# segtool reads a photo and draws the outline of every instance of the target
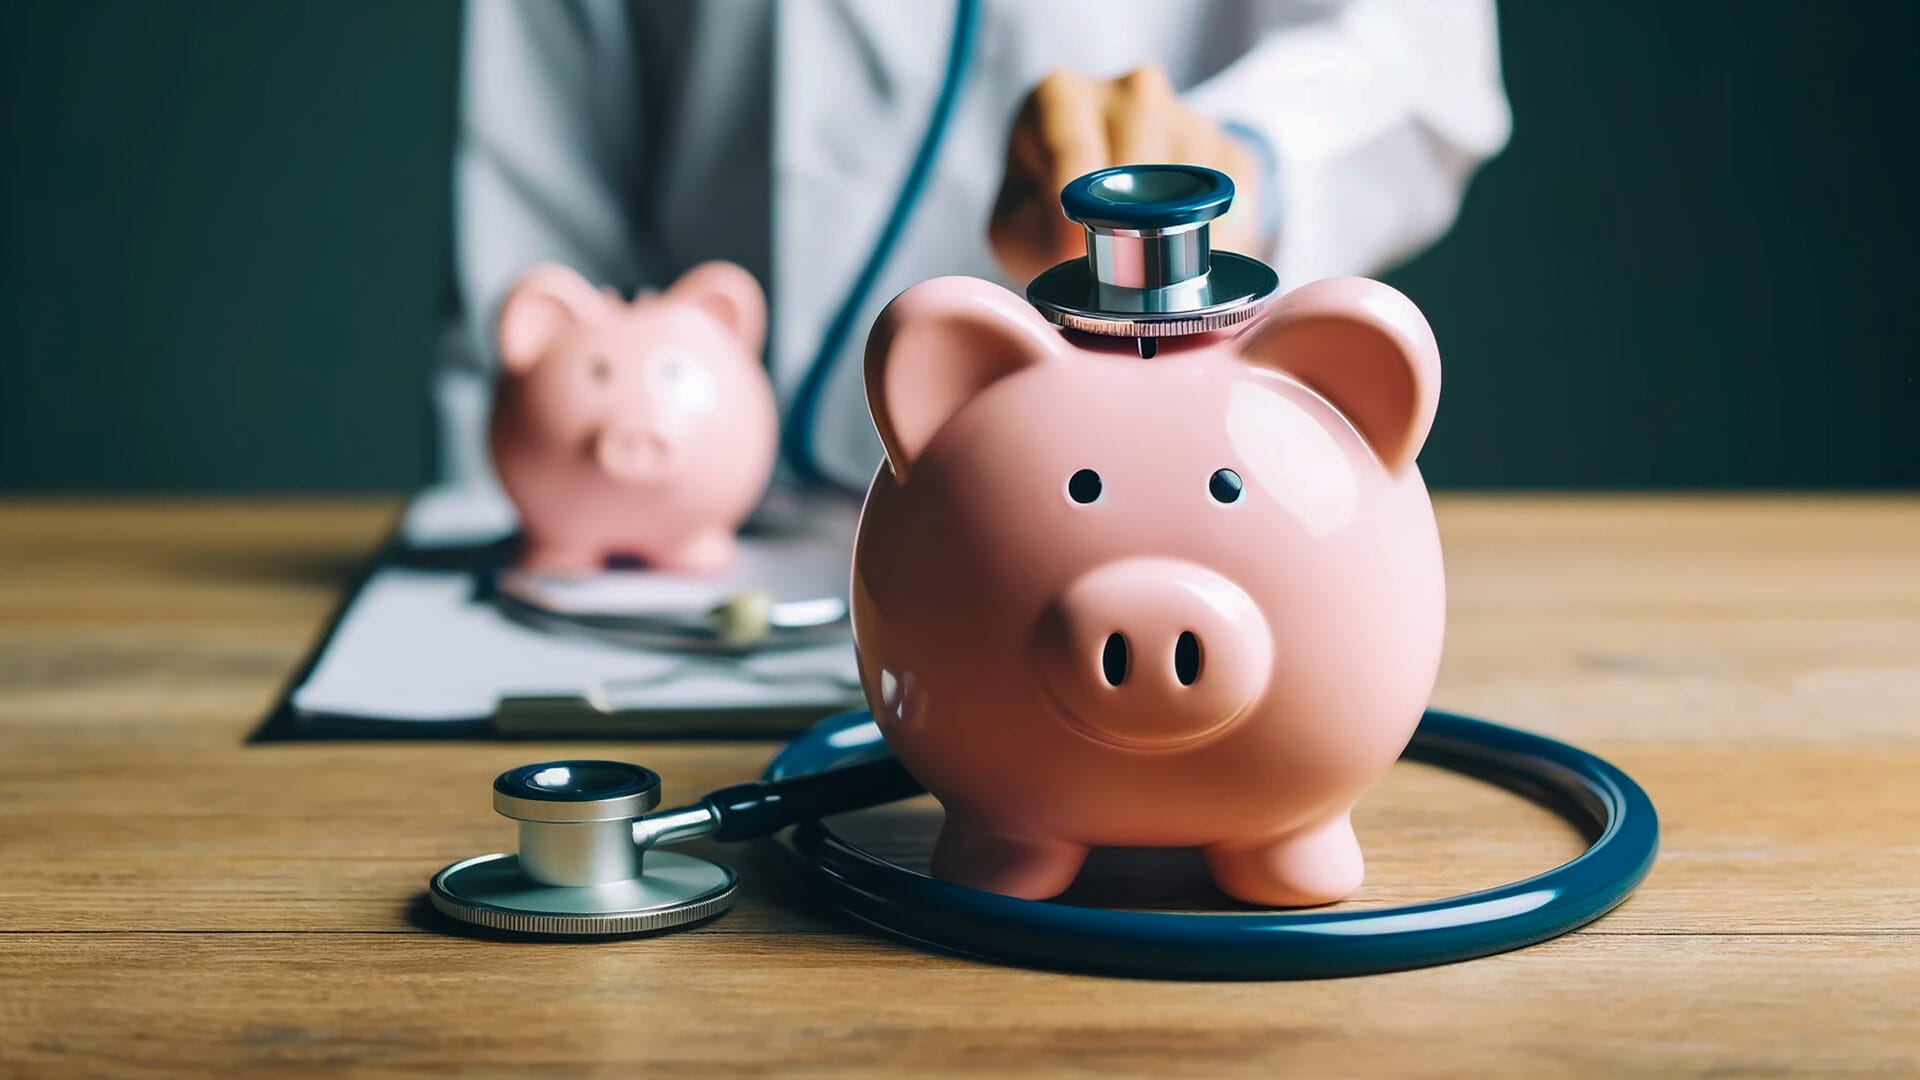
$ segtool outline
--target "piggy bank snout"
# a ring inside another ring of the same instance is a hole
[[[1227,728],[1264,695],[1273,665],[1271,629],[1257,603],[1234,582],[1202,565],[1166,558],[1129,558],[1101,565],[1076,578],[1042,614],[1036,639],[1042,678],[1056,703],[1080,731],[1102,741],[1133,748],[1168,748],[1194,742]]]
[[[592,449],[595,460],[604,471],[616,479],[631,483],[647,483],[663,479],[671,474],[676,458],[672,442],[660,432],[643,426],[617,426],[604,429],[593,436]]]

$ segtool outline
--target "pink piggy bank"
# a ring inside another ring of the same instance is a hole
[[[503,366],[492,415],[491,444],[494,467],[521,520],[525,544],[519,565],[531,571],[588,574],[620,555],[663,569],[710,571],[726,568],[736,555],[735,533],[764,492],[774,464],[778,421],[772,389],[759,359],[767,322],[764,297],[750,273],[732,264],[712,262],[694,267],[663,293],[641,295],[630,303],[595,288],[569,268],[545,264],[528,271],[506,298],[498,321],[498,343]]]
[[[866,391],[887,455],[866,499],[853,562],[852,615],[866,695],[889,745],[947,812],[931,864],[935,878],[1014,896],[1044,899],[1068,888],[1091,846],[1196,847],[1221,890],[1253,905],[1296,906],[1333,902],[1361,885],[1364,861],[1348,818],[1354,804],[1395,762],[1420,720],[1436,675],[1444,631],[1444,572],[1433,511],[1414,459],[1434,418],[1440,374],[1436,345],[1422,314],[1396,290],[1366,279],[1321,280],[1284,296],[1261,321],[1239,330],[1163,340],[1157,358],[1140,359],[1131,340],[1064,335],[1011,293],[979,280],[946,277],[907,290],[878,319],[866,355]]]

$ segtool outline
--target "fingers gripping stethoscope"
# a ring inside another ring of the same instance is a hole
[[[1565,743],[1464,716],[1429,711],[1404,757],[1450,769],[1522,794],[1564,815],[1591,843],[1583,855],[1534,877],[1453,898],[1381,909],[1186,913],[1120,910],[1016,899],[937,881],[879,858],[840,836],[823,818],[916,795],[920,786],[888,754],[869,713],[853,712],[824,721],[779,752],[758,781],[717,790],[687,805],[658,812],[660,778],[649,769],[612,762],[572,761],[523,766],[494,781],[495,809],[519,822],[519,851],[459,861],[434,876],[429,890],[434,907],[454,918],[507,933],[594,936],[660,932],[704,922],[729,909],[737,892],[735,873],[717,863],[666,848],[698,837],[730,843],[788,832],[780,842],[806,880],[850,920],[916,945],[1008,964],[1128,976],[1213,979],[1319,978],[1383,972],[1469,959],[1530,945],[1586,925],[1623,901],[1647,874],[1658,844],[1657,815],[1643,790],[1616,766]]]

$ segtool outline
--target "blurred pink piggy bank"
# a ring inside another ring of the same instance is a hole
[[[1348,817],[1354,804],[1392,765],[1418,725],[1435,679],[1444,633],[1444,573],[1433,510],[1414,460],[1434,418],[1440,374],[1436,345],[1422,314],[1399,292],[1368,279],[1329,279],[1297,289],[1240,332],[1163,339],[1156,359],[1140,359],[1131,340],[1063,335],[1013,294],[980,280],[946,277],[907,290],[877,320],[866,358],[867,396],[888,455],[867,496],[854,557],[853,622],[867,697],[888,744],[947,811],[931,867],[941,880],[1025,898],[1049,898],[1070,886],[1092,846],[1197,847],[1215,883],[1234,898],[1264,906],[1320,905],[1347,896],[1363,882],[1363,859]]]
[[[491,443],[494,467],[521,520],[525,544],[519,565],[538,572],[581,574],[597,571],[612,557],[631,557],[663,570],[716,571],[733,563],[737,531],[763,493],[773,469],[778,423],[772,388],[759,359],[766,328],[765,297],[747,270],[714,261],[693,268],[663,293],[644,294],[629,303],[597,289],[569,268],[544,264],[527,272],[508,295],[498,321],[498,345],[503,367],[492,414]]]

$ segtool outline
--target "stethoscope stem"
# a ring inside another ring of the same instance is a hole
[[[633,842],[641,851],[701,838],[712,834],[717,818],[710,807],[702,802],[670,809],[633,821],[631,829]]]
[[[767,837],[785,828],[805,822],[892,802],[921,793],[924,788],[891,756],[876,760],[787,779],[754,781],[718,789],[691,804],[650,814],[632,822],[633,841],[641,851],[703,837],[726,843]]]

